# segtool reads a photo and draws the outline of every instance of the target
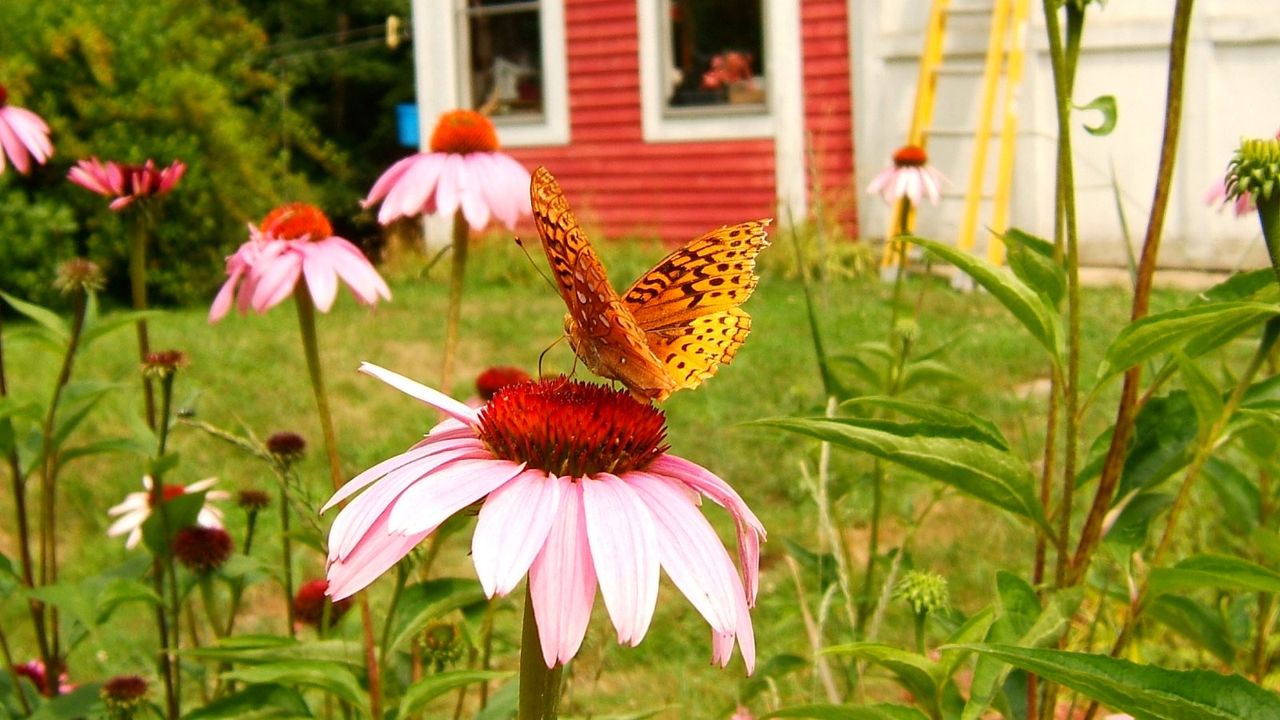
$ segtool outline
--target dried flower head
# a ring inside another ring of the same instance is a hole
[[[251,513],[255,513],[269,506],[271,501],[270,496],[264,491],[253,489],[246,489],[238,492],[237,497],[237,505],[241,508]]]
[[[197,526],[180,529],[174,539],[172,549],[175,557],[188,569],[199,574],[207,574],[221,567],[232,554],[233,544],[231,536],[222,528]]]
[[[306,440],[300,435],[291,431],[281,431],[273,434],[266,440],[266,447],[273,457],[279,462],[287,466],[291,466],[303,458],[306,450]]]
[[[319,628],[324,613],[325,605],[329,605],[328,626],[332,627],[344,616],[351,606],[351,600],[342,600],[335,603],[330,602],[326,594],[328,587],[328,581],[323,579],[314,579],[303,584],[296,593],[293,600],[293,609],[295,622]]]
[[[904,575],[895,588],[893,597],[907,601],[916,614],[933,614],[947,609],[950,606],[948,584],[945,578],[936,573],[920,570],[911,570]]]
[[[431,622],[422,632],[419,642],[423,652],[423,661],[432,664],[438,672],[461,659],[467,648],[467,640],[458,624],[446,622]]]
[[[157,379],[165,379],[175,374],[178,369],[186,367],[190,364],[188,356],[184,352],[177,350],[165,350],[148,353],[142,366],[142,372],[144,376]]]
[[[99,266],[94,262],[86,258],[77,257],[66,261],[59,265],[54,283],[56,289],[65,294],[69,294],[73,292],[95,292],[102,289],[104,285],[104,276]]]
[[[506,366],[498,366],[486,369],[477,377],[476,388],[479,395],[485,402],[490,401],[499,390],[507,386],[529,381],[531,377],[528,373],[518,367]]]
[[[1240,146],[1228,167],[1226,179],[1226,192],[1228,198],[1235,199],[1246,193],[1256,201],[1261,200],[1270,200],[1280,184],[1280,139],[1242,139]]]
[[[148,683],[144,678],[135,675],[115,676],[103,684],[100,690],[100,696],[107,710],[108,717],[112,720],[130,720],[145,701],[148,691]]]

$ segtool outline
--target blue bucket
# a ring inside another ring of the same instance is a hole
[[[396,107],[398,137],[399,143],[403,146],[417,148],[420,142],[420,135],[418,111],[415,103],[400,103]]]

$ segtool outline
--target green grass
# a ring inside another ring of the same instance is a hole
[[[820,414],[823,399],[799,283],[772,272],[767,253],[790,252],[785,245],[766,252],[759,291],[746,307],[755,320],[753,333],[734,362],[696,392],[679,392],[666,405],[672,452],[702,464],[734,483],[769,528],[760,603],[754,614],[761,664],[776,655],[809,655],[790,577],[782,562],[786,541],[816,548],[814,508],[799,479],[801,461],[814,464],[814,443],[740,425],[763,417]],[[361,361],[371,361],[433,385],[437,379],[446,294],[439,271],[421,278],[408,267],[393,282],[394,301],[369,311],[345,297],[319,321],[319,333],[345,470],[349,475],[404,449],[434,424],[434,412],[355,370]],[[249,428],[261,438],[281,428],[299,432],[313,443],[301,472],[316,502],[328,497],[328,482],[293,309],[286,304],[262,316],[232,317],[209,327],[205,307],[169,311],[151,323],[153,347],[183,349],[193,362],[178,378],[179,407],[223,428]],[[732,708],[740,685],[741,663],[723,671],[709,666],[709,631],[695,611],[664,581],[659,610],[645,643],[634,649],[616,646],[599,602],[586,643],[572,670],[568,710],[597,715],[671,705],[664,717],[714,717]],[[927,388],[920,396],[993,418],[1025,457],[1038,458],[1044,423],[1044,399],[1026,389],[1045,377],[1045,361],[1024,332],[985,294],[956,295],[933,280],[907,283],[911,298],[923,290],[920,349],[948,345],[944,357],[968,382]],[[488,245],[475,252],[463,311],[455,397],[467,398],[473,377],[489,365],[518,365],[534,372],[540,355],[560,334],[563,306],[513,247]],[[1029,529],[974,501],[950,496],[929,518],[913,549],[912,562],[947,576],[957,608],[970,612],[984,605],[997,567],[1026,574],[1031,555]],[[105,534],[108,507],[139,486],[142,458],[116,455],[73,463],[62,474],[59,503],[64,579],[75,580],[123,563],[131,554]],[[75,377],[110,380],[120,387],[80,435],[82,440],[125,433],[124,417],[141,413],[136,352],[131,331],[106,338],[79,359]],[[887,335],[889,287],[873,281],[842,281],[827,288],[819,311],[828,346],[833,353]],[[73,680],[105,677],[116,672],[149,672],[150,617],[140,606],[123,609],[98,643],[85,643],[70,660]],[[275,487],[267,467],[196,431],[179,427],[171,440],[182,461],[169,480],[187,482],[216,474],[223,490]],[[16,338],[10,324],[4,348],[10,384],[18,398],[45,398],[58,361],[47,350]],[[1106,340],[1122,326],[1129,308],[1125,292],[1091,289],[1085,296],[1085,387]],[[834,465],[836,486],[848,489],[838,501],[856,552],[865,552],[869,462],[838,452]],[[884,547],[894,547],[904,535],[904,518],[931,493],[932,483],[890,472]],[[250,594],[244,631],[281,631],[278,591],[268,582]],[[601,248],[619,286],[627,282],[662,253],[654,246]],[[514,668],[519,616],[519,593],[498,619],[497,666]],[[436,567],[445,574],[472,577],[465,532],[447,542]],[[23,657],[32,654],[23,607],[11,596],[0,615]],[[813,678],[802,672],[783,681],[778,690],[791,703],[818,699]],[[275,513],[265,513],[255,554],[272,564],[277,556]],[[7,489],[0,497],[0,549],[13,556],[11,496]],[[542,372],[567,371],[573,363],[564,343],[547,352]],[[1106,425],[1107,396],[1086,416],[1086,439]],[[886,631],[889,639],[906,641],[910,621],[894,611]],[[390,581],[383,579],[372,592],[375,615],[385,606]],[[1155,309],[1183,303],[1186,295],[1157,293]],[[226,511],[234,537],[242,535],[243,517],[229,504]],[[724,538],[731,538],[730,526],[719,509],[707,509]],[[354,612],[342,628],[353,639],[359,632]],[[321,572],[321,558],[307,558],[308,576]],[[809,576],[808,601],[816,608],[816,582]]]

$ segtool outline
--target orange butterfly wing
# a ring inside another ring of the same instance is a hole
[[[749,298],[759,281],[755,273],[756,256],[770,244],[766,234],[769,219],[725,227],[709,232],[673,252],[637,280],[623,296],[623,301],[647,335],[648,345],[679,388],[693,388],[715,374],[720,364],[729,364],[751,329],[751,318],[739,306]]]
[[[558,289],[569,311],[565,319],[565,328],[574,351],[592,371],[604,377],[620,381],[636,394],[661,400],[677,387],[649,347],[645,335],[633,315],[609,283],[605,270],[578,224],[557,182],[545,167],[539,167],[532,176],[531,195],[534,221]]]

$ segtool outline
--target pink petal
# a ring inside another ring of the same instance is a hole
[[[375,182],[365,199],[361,201],[362,207],[368,208],[386,195],[388,191],[400,178],[419,158],[418,153],[398,160],[385,171]]]
[[[657,529],[657,540],[660,562],[672,581],[717,632],[733,632],[736,625],[736,605],[733,579],[737,573],[732,560],[715,532],[683,488],[664,478],[639,472],[631,472],[624,477],[651,512]]]
[[[423,213],[430,198],[437,188],[438,181],[444,162],[444,157],[436,153],[414,155],[412,167],[408,167],[390,190],[379,212],[378,219],[381,224],[386,224],[400,217],[411,217]]]
[[[472,459],[451,464],[423,477],[408,487],[394,502],[389,522],[392,531],[403,534],[417,533],[439,525],[450,517],[508,482],[524,470],[524,464],[500,459]]]
[[[696,464],[672,455],[663,455],[651,463],[647,470],[652,473],[665,476],[689,486],[707,496],[730,512],[734,520],[737,531],[738,553],[748,593],[748,602],[753,606],[758,592],[760,542],[767,537],[764,527],[736,491],[723,480]]]
[[[331,237],[322,242],[313,244],[324,249],[331,265],[338,274],[347,284],[359,300],[370,305],[375,304],[379,297],[390,299],[390,291],[385,282],[360,250],[351,243],[340,237]]]
[[[453,399],[444,394],[401,375],[370,363],[362,362],[359,371],[383,381],[398,390],[458,420],[475,427],[479,421],[477,412],[463,403]]]
[[[11,108],[0,108],[0,146],[8,156],[19,173],[26,174],[30,168],[29,154],[25,145],[21,142],[8,123],[8,117],[4,110],[11,110]]]
[[[417,460],[447,451],[456,450],[469,450],[478,451],[483,449],[483,444],[472,435],[464,439],[450,439],[434,442],[429,437],[424,443],[405,452],[383,461],[367,469],[345,484],[330,498],[320,510],[322,514],[351,496],[366,486],[389,473]]]
[[[604,601],[617,632],[619,642],[637,645],[646,633],[656,604],[659,569],[659,559],[654,524],[647,508],[628,485],[616,476],[602,473],[581,481],[587,532],[594,566]]]
[[[366,587],[403,557],[428,535],[430,531],[407,536],[390,534],[387,530],[386,523],[390,511],[386,510],[370,526],[353,550],[344,559],[330,560],[327,571],[328,587],[326,592],[335,601],[343,599]]]
[[[309,291],[317,309],[321,312],[328,312],[331,308],[337,293],[338,282],[337,275],[328,254],[317,243],[310,243],[303,246],[303,270]]]
[[[472,556],[478,577],[488,597],[507,595],[526,572],[545,543],[560,507],[564,490],[569,483],[563,479],[548,476],[546,472],[538,470],[526,470],[519,476],[490,493],[480,511],[472,539]]]
[[[438,472],[457,465],[485,459],[486,451],[455,450],[439,453],[417,460],[389,473],[340,511],[330,529],[329,540],[329,556],[331,560],[345,559],[373,523],[384,511],[389,509],[406,489]]]
[[[211,324],[218,322],[225,316],[230,309],[236,284],[240,278],[241,273],[236,273],[227,279],[220,289],[212,304],[208,317],[208,322]]]
[[[434,198],[434,212],[446,216],[452,216],[458,208],[461,202],[461,196],[465,192],[466,166],[461,155],[453,154],[447,154],[444,159]]]
[[[737,624],[734,633],[720,633],[713,631],[712,643],[713,647],[713,662],[722,667],[726,667],[731,659],[735,639],[742,652],[747,675],[751,675],[754,671],[756,657],[753,627],[743,588],[735,573],[734,578],[736,585]]]
[[[485,167],[486,157],[481,153],[474,153],[464,156],[460,176],[461,198],[460,202],[463,215],[472,229],[481,230],[487,226],[490,216],[490,209],[485,200],[485,196],[482,186],[485,181],[482,173],[477,171]]]
[[[544,660],[549,668],[570,661],[580,648],[589,621],[597,583],[588,543],[581,484],[560,478],[565,484],[561,506],[543,547],[529,570],[529,587]]]
[[[294,289],[301,273],[301,258],[297,253],[287,252],[270,259],[264,256],[255,267],[253,273],[256,283],[251,302],[255,311],[262,313],[287,298]]]
[[[26,109],[11,106],[8,110],[12,128],[19,139],[23,142],[37,162],[42,164],[53,155],[53,147],[48,137],[49,129],[46,123],[36,114]]]

